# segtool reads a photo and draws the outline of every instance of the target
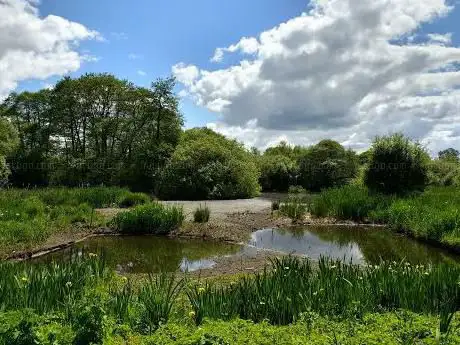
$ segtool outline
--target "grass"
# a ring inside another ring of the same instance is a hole
[[[151,201],[150,197],[144,193],[140,193],[126,192],[126,193],[122,195],[118,203],[118,206],[122,208],[127,208],[139,205],[145,204]]]
[[[75,228],[89,229],[101,225],[103,221],[94,210],[95,208],[112,206],[117,204],[122,195],[126,195],[127,190],[119,188],[96,187],[98,188],[73,188],[15,189],[0,190],[0,255],[2,256],[14,250],[24,250],[33,248],[46,240],[52,235]]]
[[[403,309],[425,314],[438,314],[458,311],[460,305],[460,268],[446,265],[428,267],[412,266],[405,262],[395,263],[384,262],[380,265],[363,269],[359,267],[325,259],[320,259],[318,269],[313,269],[310,262],[294,258],[286,258],[273,261],[272,269],[256,274],[254,278],[245,277],[235,284],[228,286],[208,286],[192,289],[188,294],[198,324],[205,318],[228,320],[237,317],[258,322],[266,320],[273,324],[286,325],[298,320],[301,314],[310,311],[326,316],[342,318],[359,318],[368,313]]]
[[[137,234],[167,234],[173,230],[177,229],[181,225],[184,220],[184,215],[182,207],[174,205],[169,206],[154,202],[138,206],[128,211],[119,213],[112,219],[111,224],[116,230],[122,233]]]
[[[194,222],[199,223],[206,223],[209,221],[210,217],[210,208],[205,205],[203,208],[200,203],[200,206],[195,210],[194,215]]]
[[[392,230],[405,233],[414,237],[430,241],[451,247],[460,248],[460,187],[430,187],[424,192],[404,197],[386,196],[369,192],[367,188],[357,185],[349,185],[339,188],[326,190],[312,200],[308,207],[311,214],[318,217],[331,217],[341,220],[348,220],[380,223],[388,225]]]
[[[79,258],[67,263],[54,263],[47,265],[36,266],[32,264],[24,263],[0,263],[0,311],[6,311],[26,308],[33,309],[40,313],[51,312],[62,309],[63,304],[71,300],[78,299],[82,294],[86,286],[93,283],[98,279],[106,276],[107,271],[104,260],[95,256],[96,254],[83,258]]]
[[[290,218],[294,222],[303,220],[307,212],[308,206],[308,200],[303,196],[295,194],[291,194],[288,198],[279,204],[279,210],[281,214],[286,216]]]
[[[0,268],[0,302],[0,344],[58,343],[69,344],[95,342],[113,344],[137,343],[170,344],[285,344],[298,343],[321,344],[400,344],[458,344],[460,340],[458,313],[460,292],[460,268],[456,266],[412,266],[405,263],[387,263],[365,268],[322,259],[316,269],[308,260],[289,257],[274,261],[269,269],[253,276],[240,276],[236,281],[205,284],[181,280],[172,275],[162,274],[132,283],[126,278],[108,274],[103,258],[92,255],[64,265],[3,264]]]
[[[330,217],[341,220],[365,221],[369,216],[370,212],[384,208],[392,201],[392,197],[385,196],[371,193],[366,187],[357,185],[349,185],[338,188],[334,188],[325,190],[313,199],[309,206],[309,210],[313,216],[320,217]]]

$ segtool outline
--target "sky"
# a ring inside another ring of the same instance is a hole
[[[450,146],[460,150],[460,3],[443,0],[311,0],[234,0],[230,1],[140,0],[123,1],[93,0],[66,1],[58,0],[0,0],[0,100],[12,92],[52,87],[63,76],[77,77],[88,72],[107,72],[146,87],[157,78],[173,75],[178,79],[177,91],[181,98],[181,109],[186,121],[186,127],[206,126],[253,146],[263,149],[284,140],[292,144],[311,145],[325,138],[333,138],[346,146],[360,151],[368,147],[375,136],[401,132],[420,142],[433,153]]]

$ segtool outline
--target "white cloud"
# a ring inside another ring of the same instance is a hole
[[[198,78],[200,74],[199,70],[196,66],[190,65],[186,65],[182,63],[181,63],[174,65],[172,68],[173,75],[177,78],[177,80],[187,86],[192,85],[194,81]]]
[[[140,60],[144,58],[144,56],[140,54],[139,54],[132,53],[128,54],[128,59],[133,60]]]
[[[196,66],[182,63],[174,66],[173,73],[184,85],[189,96],[198,104],[220,114],[220,122],[209,125],[228,135],[261,147],[279,137],[287,137],[291,143],[309,144],[326,137],[331,137],[345,144],[359,149],[365,147],[374,136],[401,130],[426,143],[433,149],[447,143],[447,131],[450,144],[460,146],[460,103],[460,73],[455,66],[460,60],[460,48],[449,46],[452,36],[433,33],[426,37],[433,42],[416,44],[408,37],[415,37],[422,22],[431,22],[449,14],[452,9],[445,0],[376,0],[372,1],[352,0],[317,0],[309,11],[255,37],[244,38],[227,48],[218,48],[212,60],[219,61],[226,52],[239,52],[254,55],[231,66],[211,71],[201,70]],[[194,77],[184,78],[190,71]],[[407,43],[401,43],[404,36]]]
[[[223,59],[225,53],[234,53],[239,51],[244,54],[253,54],[257,53],[259,47],[259,43],[256,38],[248,38],[244,37],[236,44],[234,44],[226,48],[217,48],[213,56],[210,61],[213,62],[221,62]]]
[[[78,23],[69,21],[61,17],[50,15],[44,18],[39,17],[36,0],[1,0],[0,5],[0,99],[6,97],[8,93],[15,89],[20,81],[28,79],[45,79],[54,75],[62,75],[79,69],[82,62],[97,59],[87,54],[82,55],[76,51],[76,47],[80,41],[91,39],[101,40],[99,33],[93,31]]]
[[[145,76],[148,74],[146,72],[142,70],[139,70],[138,69],[137,74],[141,76]]]
[[[452,40],[452,33],[449,33],[445,34],[428,34],[427,36],[429,40],[428,43],[433,44],[447,45],[451,44]]]

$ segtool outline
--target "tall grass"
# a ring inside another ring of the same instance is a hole
[[[294,194],[290,194],[288,198],[279,204],[279,209],[280,213],[290,218],[294,222],[302,220],[305,216],[307,212],[309,199],[304,196]]]
[[[151,201],[150,197],[146,194],[142,193],[137,193],[127,192],[121,196],[118,202],[118,206],[125,208],[145,204]]]
[[[174,205],[169,206],[154,202],[143,205],[137,206],[129,211],[118,213],[111,222],[111,225],[118,231],[122,233],[139,234],[167,234],[181,225],[184,220],[184,216],[182,207]]]
[[[209,221],[210,217],[210,208],[205,205],[203,208],[200,203],[200,205],[194,212],[194,222],[201,223],[206,223]]]
[[[127,190],[120,188],[112,188],[99,187],[95,188],[72,188],[16,189],[0,190],[0,254],[16,250],[27,249],[45,240],[51,235],[64,230],[68,230],[74,225],[89,227],[97,226],[102,223],[102,219],[94,212],[94,208],[115,205],[122,195],[126,195]]]
[[[367,219],[372,211],[379,210],[386,207],[391,201],[393,197],[384,196],[379,194],[371,193],[366,187],[358,185],[349,185],[338,188],[324,190],[321,194],[314,198],[309,206],[309,210],[313,216],[320,217],[331,217],[342,220],[346,220],[363,221]]]
[[[317,269],[313,269],[310,262],[291,257],[273,261],[272,269],[258,274],[253,278],[245,277],[235,284],[226,287],[210,286],[203,288],[195,287],[187,293],[199,324],[206,317],[225,320],[236,316],[257,322],[268,320],[274,324],[288,324],[295,321],[302,312],[313,311],[323,315],[341,317],[360,317],[367,312],[377,312],[403,309],[425,313],[441,313],[448,306],[450,312],[460,309],[460,268],[446,265],[434,266],[412,266],[405,262],[395,263],[384,262],[380,265],[364,268],[322,258]]]
[[[149,333],[156,329],[159,325],[167,323],[174,303],[183,285],[183,280],[177,280],[174,275],[166,274],[164,273],[157,276],[150,276],[147,282],[142,286],[138,297],[143,309],[143,322],[148,327]]]
[[[377,212],[373,215],[374,219],[386,223],[394,230],[408,233],[414,236],[433,241],[454,246],[460,246],[460,189],[455,187],[438,187],[429,189],[422,194],[394,201],[387,209]]]
[[[90,257],[78,258],[70,262],[62,263],[53,263],[46,265],[36,265],[32,263],[4,263],[0,264],[0,311],[13,310],[27,308],[33,309],[40,313],[51,312],[63,309],[63,305],[69,301],[79,298],[90,284],[94,284],[96,280],[105,276],[108,272],[103,258],[92,255]]]

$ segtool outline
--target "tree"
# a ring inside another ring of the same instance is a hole
[[[183,199],[190,200],[246,198],[255,196],[259,191],[258,179],[259,173],[256,163],[251,153],[246,150],[243,146],[234,140],[229,140],[222,135],[205,128],[188,130],[184,132],[174,154],[162,173],[160,185],[157,192],[162,199]]]
[[[448,149],[441,151],[438,154],[439,159],[442,160],[452,162],[459,162],[459,158],[460,152],[457,150],[452,148],[448,148]]]
[[[300,177],[303,187],[309,190],[316,191],[320,191],[321,189],[344,185],[353,178],[355,177],[358,171],[358,159],[355,153],[351,150],[347,150],[337,142],[332,140],[324,140],[315,145],[310,147],[300,160]]]
[[[371,150],[371,156],[369,165],[365,173],[365,184],[372,190],[389,194],[402,194],[417,190],[423,190],[428,181],[428,167],[429,157],[425,150],[417,143],[412,142],[410,139],[401,134],[394,134],[390,136],[378,137],[374,140]]]
[[[14,151],[18,143],[18,138],[17,133],[12,125],[6,120],[0,118],[0,183],[2,187],[8,182],[8,178],[10,174],[10,170],[8,165],[4,157]]]
[[[298,171],[297,163],[292,158],[279,154],[277,155],[265,155],[260,158],[261,161],[260,166],[261,173],[260,182],[263,191],[273,191],[284,192],[288,191],[290,185],[296,185],[296,178]]]
[[[109,74],[86,74],[77,79],[65,77],[57,83],[53,90],[44,90],[34,93],[12,94],[3,104],[2,116],[7,118],[16,128],[20,136],[20,145],[16,153],[9,157],[9,161],[19,162],[18,166],[32,168],[13,170],[12,180],[17,186],[55,184],[72,186],[84,184],[126,185],[134,189],[153,190],[159,170],[167,163],[179,140],[183,119],[178,109],[178,100],[173,90],[175,83],[174,78],[160,79],[153,83],[151,89],[136,86],[128,81],[119,79]],[[36,169],[44,165],[47,169]]]

